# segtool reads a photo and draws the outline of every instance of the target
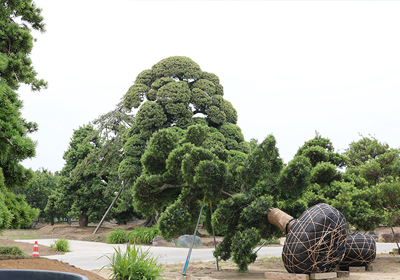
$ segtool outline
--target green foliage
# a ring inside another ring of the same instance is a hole
[[[349,157],[351,166],[358,166],[368,162],[371,160],[375,159],[380,155],[386,153],[389,149],[389,145],[386,143],[382,143],[372,136],[368,137],[365,137],[361,135],[362,139],[350,143],[349,147],[346,151],[345,154]]]
[[[12,89],[17,90],[20,83],[23,83],[31,85],[32,90],[38,90],[47,87],[47,83],[36,78],[37,74],[33,68],[31,59],[29,58],[33,45],[34,38],[31,36],[32,29],[37,30],[41,32],[45,32],[45,27],[41,13],[41,9],[37,8],[35,4],[30,0],[13,0],[11,1],[2,1],[0,5],[0,51],[0,80],[5,81]]]
[[[129,110],[133,108],[139,108],[136,118],[135,125],[125,132],[124,152],[126,157],[121,163],[119,169],[120,177],[133,182],[139,178],[142,172],[141,158],[145,151],[146,145],[154,133],[162,129],[175,127],[185,129],[195,124],[214,127],[223,131],[227,136],[216,134],[212,137],[208,137],[209,141],[203,146],[209,148],[216,144],[219,150],[223,145],[224,149],[248,152],[251,148],[245,143],[239,127],[235,125],[237,121],[237,113],[232,104],[223,98],[223,89],[218,77],[214,74],[202,71],[197,63],[186,57],[174,56],[162,60],[149,69],[140,73],[124,97],[124,106]],[[153,166],[161,172],[164,167],[162,162],[158,161],[161,165]],[[189,142],[197,145],[195,139],[187,136]],[[147,154],[144,160],[151,160],[151,157]],[[147,163],[143,163],[149,169],[153,168]],[[206,134],[219,132],[215,130]],[[136,190],[132,191],[137,195]],[[198,141],[202,142],[201,137]],[[153,152],[150,153],[155,156]]]
[[[110,265],[102,267],[102,269],[107,268],[113,271],[112,272],[109,278],[116,279],[128,279],[149,280],[153,280],[162,279],[161,274],[162,270],[161,265],[157,263],[157,258],[150,257],[149,251],[142,251],[141,247],[133,245],[128,245],[125,252],[122,251],[120,247],[114,248],[114,252],[111,257],[106,255],[105,256],[109,261]]]
[[[30,179],[33,177],[33,173],[31,169],[26,169],[19,163],[25,159],[35,157],[35,151],[36,143],[26,136],[31,132],[38,130],[36,123],[29,123],[21,117],[22,103],[18,96],[5,82],[0,80],[0,162],[0,166],[4,179],[4,184],[8,190],[12,190],[17,187],[26,188]]]
[[[280,245],[280,241],[279,238],[271,237],[273,238],[271,238],[267,240],[262,240],[256,245],[261,245],[261,244],[265,242],[263,241],[268,241],[264,244],[267,245]]]
[[[348,158],[334,151],[334,147],[330,139],[324,138],[316,131],[316,136],[312,139],[308,141],[301,147],[297,151],[295,158],[302,156],[307,158],[310,160],[312,167],[310,174],[310,180],[311,184],[305,195],[303,196],[303,200],[307,203],[309,207],[319,203],[323,203],[332,204],[335,198],[339,191],[340,187],[336,182],[341,181],[343,174],[338,170],[348,162]]]
[[[310,182],[310,178],[312,178],[311,168],[311,164],[307,157],[300,156],[296,156],[293,160],[289,162],[287,167],[281,172],[278,183],[278,188],[279,192],[277,196],[283,200],[288,199],[295,199],[299,197],[304,191],[305,187],[309,186]],[[298,186],[303,186],[299,189]]]
[[[174,128],[163,129],[155,133],[150,140],[145,153],[142,158],[143,168],[143,173],[137,180],[133,189],[135,208],[147,215],[160,211],[160,229],[164,237],[170,238],[193,227],[196,222],[201,200],[206,196],[213,197],[214,202],[218,197],[225,196],[218,192],[217,186],[226,184],[228,179],[226,162],[229,153],[217,139],[224,139],[222,134],[213,128],[201,125],[194,125],[185,130]]]
[[[241,270],[245,271],[249,263],[253,262],[255,258],[251,251],[260,239],[279,235],[278,229],[265,222],[267,210],[271,207],[279,207],[290,214],[298,214],[305,206],[305,201],[299,199],[309,185],[312,166],[310,157],[300,154],[285,167],[280,157],[274,136],[270,135],[261,143],[253,139],[250,143],[245,142],[240,129],[236,124],[237,114],[231,103],[225,100],[223,89],[218,77],[214,74],[203,72],[195,62],[185,57],[171,57],[161,61],[148,70],[141,72],[136,79],[134,84],[124,96],[124,105],[127,109],[139,108],[135,124],[123,135],[125,159],[121,163],[119,169],[120,177],[134,182],[132,189],[134,207],[144,215],[159,215],[159,227],[162,237],[171,238],[194,227],[196,223],[202,199],[212,200],[215,211],[212,220],[218,232],[224,232],[225,239],[215,252],[215,256],[225,260],[233,256]],[[316,141],[325,148],[324,160],[340,162],[341,157],[333,154],[328,141],[319,137]],[[234,242],[240,242],[244,246],[234,247]],[[244,235],[236,235],[237,232],[244,233]]]
[[[87,226],[90,221],[100,219],[114,197],[106,194],[106,183],[96,174],[96,166],[91,166],[85,169],[84,172],[80,172],[81,164],[85,163],[88,155],[97,147],[101,146],[100,139],[94,132],[92,125],[86,125],[74,131],[68,150],[64,154],[64,158],[66,162],[64,167],[61,171],[61,176],[58,187],[59,196],[56,204],[59,209],[63,209],[72,217],[79,217],[79,226]]]
[[[312,147],[319,147],[323,148],[325,152],[334,152],[334,148],[332,142],[327,138],[323,138],[316,130],[316,136],[312,139],[304,143],[304,145],[297,150],[296,156],[303,155],[304,152],[307,153],[307,150]]]
[[[17,246],[0,246],[0,258],[5,257],[25,257],[27,256],[22,249]]]
[[[64,219],[68,217],[67,212],[63,209],[63,205],[62,201],[60,201],[61,194],[57,190],[53,190],[49,196],[48,197],[46,205],[44,211],[46,215],[50,221],[51,225],[54,225],[54,218],[58,218],[58,220]]]
[[[249,156],[238,151],[227,151],[223,141],[226,137],[214,128],[201,125],[194,125],[183,131],[177,128],[164,129],[154,133],[142,158],[143,172],[134,185],[133,192],[136,209],[140,209],[147,214],[160,212],[159,226],[161,235],[167,238],[172,238],[193,228],[196,224],[201,204],[202,198],[211,199],[216,209],[212,219],[217,231],[225,233],[224,241],[216,251],[216,256],[225,259],[229,259],[232,253],[242,271],[254,258],[249,258],[243,264],[239,259],[248,254],[249,248],[253,247],[258,243],[254,239],[254,232],[238,237],[234,237],[235,233],[254,227],[260,237],[267,238],[280,235],[277,228],[265,222],[267,210],[271,207],[278,207],[277,197],[282,203],[280,207],[292,213],[304,208],[296,201],[309,185],[311,165],[307,157],[299,156],[285,167],[275,146],[275,140],[273,136],[268,136]],[[242,238],[243,247],[232,247],[233,238]]]
[[[85,158],[74,170],[75,176],[82,176],[89,170],[93,170],[96,175],[106,184],[104,192],[111,197],[120,192],[120,194],[109,214],[109,218],[117,220],[118,224],[127,222],[137,215],[133,208],[131,191],[125,186],[129,184],[129,179],[125,180],[119,176],[118,171],[120,164],[123,159],[123,146],[125,142],[123,135],[127,131],[135,124],[135,118],[133,114],[123,106],[122,101],[116,105],[115,109],[104,114],[95,119],[93,123],[96,129],[92,131],[90,136],[86,137],[86,141],[90,143],[92,139],[98,139],[99,145],[93,145],[90,151]]]
[[[189,197],[191,196],[190,191],[186,190],[181,194],[175,202],[166,208],[164,212],[160,215],[159,226],[161,233],[164,238],[169,239],[181,234],[187,232],[195,227],[200,210],[201,204],[198,200],[194,201],[190,204],[188,202]]]
[[[19,88],[20,83],[31,85],[31,90],[39,90],[46,87],[47,83],[36,78],[37,74],[34,70],[31,59],[29,58],[33,45],[32,29],[44,32],[44,24],[41,12],[32,1],[15,0],[11,1],[1,1],[0,7],[0,105],[0,191],[11,190],[17,188],[26,188],[33,175],[32,170],[24,168],[20,163],[24,160],[35,156],[36,143],[26,136],[37,130],[37,124],[21,118],[22,102],[14,91]],[[15,214],[12,223],[13,228],[25,227],[32,221],[31,216],[39,214],[36,210],[28,208],[25,201],[20,207],[13,203],[21,198],[12,197],[7,193],[7,207],[11,207],[9,212],[6,210],[2,199],[0,197],[0,230],[10,226],[10,211]]]
[[[70,244],[68,240],[64,238],[60,238],[60,239],[55,240],[53,244],[50,245],[51,248],[57,251],[62,252],[71,252],[70,249]]]
[[[39,209],[35,209],[30,207],[26,201],[24,195],[17,195],[8,191],[5,195],[5,204],[8,209],[12,215],[11,228],[16,229],[22,229],[29,228],[33,220],[39,215],[40,211]]]
[[[374,185],[382,182],[386,178],[395,178],[400,175],[400,149],[392,149],[385,143],[380,143],[377,139],[373,138],[364,137],[357,142],[352,142],[349,149],[346,150],[346,154],[350,157],[350,162],[347,173],[362,177],[367,181],[369,185]]]
[[[382,206],[384,210],[383,215],[386,226],[394,226],[400,224],[400,208],[399,210],[400,202],[400,183],[398,178],[395,180],[387,181],[376,186],[377,190],[377,195]]]
[[[331,205],[336,208],[344,214],[348,223],[354,226],[358,230],[368,231],[373,230],[382,222],[382,218],[381,211],[376,211],[376,206],[381,204],[380,200],[377,195],[377,190],[375,187],[362,189],[357,189],[352,182],[336,182],[335,185],[339,185],[335,188],[339,190],[338,194],[335,198],[331,200]]]
[[[122,244],[128,241],[128,232],[124,229],[116,229],[108,234],[107,237],[107,241],[106,239],[107,244]]]
[[[2,229],[10,228],[12,220],[13,220],[13,216],[11,212],[8,208],[5,202],[6,198],[5,194],[4,192],[0,190],[0,235]],[[1,174],[1,169],[0,171],[0,176]],[[0,178],[1,180],[1,175]]]
[[[255,228],[251,228],[243,231],[237,231],[232,240],[232,244],[231,248],[234,253],[232,259],[238,266],[240,272],[244,272],[248,271],[248,265],[254,262],[257,258],[257,254],[253,253],[253,249],[257,244],[261,238],[260,234],[258,232]]]
[[[240,177],[243,182],[240,193],[220,202],[212,217],[212,221],[217,231],[225,231],[225,238],[219,247],[215,251],[213,255],[225,261],[231,257],[237,264],[240,271],[246,271],[248,264],[254,262],[256,255],[252,253],[255,246],[261,238],[277,237],[282,234],[278,228],[266,222],[268,209],[276,206],[294,216],[305,209],[304,203],[298,200],[309,185],[311,166],[309,159],[303,156],[298,156],[285,167],[280,158],[274,137],[270,135],[246,158],[241,169]]]
[[[268,181],[273,180],[272,177],[276,177],[281,171],[283,167],[283,161],[279,156],[279,152],[276,146],[276,142],[275,138],[271,135],[269,135],[248,157],[246,160],[242,170],[242,177],[246,185],[253,189],[256,186],[258,181]]]
[[[149,133],[163,127],[167,127],[176,122],[178,126],[183,128],[193,124],[192,119],[193,115],[200,113],[206,114],[210,120],[217,124],[221,124],[225,122],[228,114],[230,121],[235,121],[236,112],[229,102],[224,101],[222,97],[223,92],[217,76],[210,73],[202,72],[198,64],[197,64],[189,58],[176,56],[167,58],[154,65],[151,70],[146,70],[139,74],[134,85],[130,87],[124,98],[124,105],[129,109],[133,107],[140,108],[137,116],[138,126],[142,131],[141,133]],[[192,104],[195,110],[193,113],[188,104]],[[145,96],[148,100],[143,102]]]
[[[149,228],[147,227],[141,226],[143,227],[137,227],[133,230],[128,233],[128,239],[129,243],[142,244],[151,244],[152,240],[157,236],[161,234],[160,233],[158,225]]]
[[[356,227],[357,230],[362,231],[372,230],[378,225],[384,223],[388,225],[393,225],[400,222],[398,204],[399,186],[397,179],[400,174],[400,153],[399,149],[390,148],[388,144],[379,142],[375,137],[363,137],[358,141],[352,142],[344,154],[349,157],[347,170],[342,176],[343,182],[331,185],[334,186],[332,194],[338,193],[331,203],[333,207],[337,207],[346,217],[349,223]]]
[[[338,170],[337,172],[336,166],[328,162],[320,162],[315,165],[311,172],[311,182],[313,183],[317,183],[321,185],[325,185],[329,184],[335,180],[340,179],[338,175]]]
[[[35,171],[33,179],[29,182],[29,188],[17,188],[17,192],[24,195],[27,202],[31,207],[39,209],[40,213],[39,218],[43,218],[47,222],[52,222],[52,214],[45,212],[45,210],[49,197],[56,188],[59,176],[43,168],[40,170]]]

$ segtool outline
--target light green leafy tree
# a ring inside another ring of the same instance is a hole
[[[399,212],[399,202],[396,195],[399,193],[399,187],[398,178],[400,175],[400,153],[399,149],[390,148],[387,143],[382,143],[372,136],[368,137],[362,136],[360,140],[350,143],[349,147],[344,153],[349,159],[346,171],[342,176],[342,182],[336,183],[340,191],[337,196],[332,205],[342,211],[345,215],[349,223],[356,227],[359,230],[373,230],[381,223],[392,225],[399,220],[398,216]]]
[[[33,220],[39,215],[40,211],[39,209],[31,208],[26,201],[24,195],[17,195],[11,192],[5,192],[5,204],[9,210],[12,215],[11,228],[16,229],[21,229],[30,228]]]
[[[25,195],[25,199],[31,207],[36,208],[40,210],[40,214],[38,218],[43,219],[47,222],[52,222],[52,216],[54,219],[54,216],[48,214],[44,211],[48,201],[49,196],[51,195],[54,190],[56,190],[59,176],[57,173],[55,174],[44,168],[42,168],[36,171],[35,171],[33,179],[30,182],[28,188],[19,188],[15,190],[16,193]]]

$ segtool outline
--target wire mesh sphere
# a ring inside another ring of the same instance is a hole
[[[348,229],[346,220],[342,213],[328,204],[320,203],[306,210],[293,224],[288,234],[283,248],[282,257],[286,270],[291,273],[306,274],[314,273],[331,272],[337,267],[344,257],[345,247],[348,233]]]
[[[368,266],[371,262],[375,260],[376,256],[376,243],[371,236],[361,234],[357,232],[348,235],[346,244],[344,257],[342,261],[339,266],[341,270],[348,270],[350,266]]]

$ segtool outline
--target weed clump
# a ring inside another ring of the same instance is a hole
[[[109,244],[120,244],[124,243],[128,241],[128,234],[126,230],[124,229],[116,229],[108,234],[107,236],[106,243]]]
[[[25,257],[27,256],[22,249],[17,246],[0,246],[0,257],[1,259],[8,258],[21,257]]]
[[[137,247],[134,245],[127,245],[126,251],[124,253],[119,247],[114,249],[115,251],[111,257],[106,255],[103,255],[108,258],[110,264],[101,268],[101,270],[107,267],[112,270],[110,277],[110,279],[140,279],[153,280],[162,279],[161,274],[162,271],[161,264],[156,263],[158,258],[154,258],[149,256],[149,251],[142,251],[141,247]]]
[[[158,225],[154,226],[150,228],[144,227],[138,227],[128,233],[128,239],[129,243],[144,244],[150,244],[153,239],[157,236],[161,234],[160,233]]]
[[[70,244],[68,240],[64,238],[60,238],[60,239],[54,241],[54,243],[50,245],[51,248],[57,251],[62,252],[71,252],[70,249]]]

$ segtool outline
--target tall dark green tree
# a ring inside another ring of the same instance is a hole
[[[61,177],[59,181],[58,191],[60,195],[57,202],[58,207],[65,209],[71,217],[78,217],[80,226],[87,226],[90,221],[99,219],[107,208],[112,199],[111,193],[106,193],[106,184],[96,173],[95,167],[86,169],[83,173],[77,172],[77,168],[93,150],[100,145],[99,137],[93,137],[93,126],[89,125],[85,125],[74,131],[73,136],[69,145],[68,150],[64,153],[65,165],[61,171]]]
[[[107,185],[106,192],[113,193],[119,192],[123,185],[130,182],[125,182],[119,177],[118,170],[120,164],[123,159],[123,136],[125,132],[135,124],[135,118],[131,111],[125,108],[121,102],[116,105],[115,109],[104,114],[95,119],[93,123],[96,129],[93,131],[92,136],[86,138],[88,142],[92,138],[98,138],[101,145],[96,145],[80,164],[75,169],[75,174],[82,174],[88,169],[94,170],[96,173]],[[109,216],[108,217],[117,220],[118,223],[125,223],[131,220],[136,214],[133,209],[132,194],[129,188],[124,187]]]
[[[306,201],[310,207],[319,203],[326,203],[331,204],[330,200],[335,198],[341,188],[336,184],[342,180],[342,175],[341,168],[345,167],[348,161],[347,157],[337,152],[335,152],[334,147],[330,139],[322,137],[317,131],[314,138],[305,142],[303,146],[299,148],[295,156],[304,156],[310,160],[312,167],[310,179],[311,185],[305,196]]]
[[[236,154],[225,149],[222,143],[224,136],[214,128],[201,125],[194,125],[185,130],[175,127],[166,128],[154,133],[142,157],[143,171],[133,186],[133,192],[135,209],[139,209],[146,217],[160,212],[160,229],[165,237],[171,238],[180,233],[193,228],[196,223],[200,208],[201,202],[205,196],[210,199],[216,204],[220,200],[227,197],[225,192],[231,190],[235,192],[234,186],[227,187],[227,159],[236,155]]]
[[[25,168],[19,163],[25,159],[34,157],[36,143],[26,135],[37,130],[37,124],[26,120],[21,117],[22,102],[14,91],[19,88],[20,82],[31,86],[32,90],[39,90],[47,85],[45,81],[37,79],[37,74],[33,68],[30,56],[34,40],[31,34],[32,30],[45,31],[41,12],[32,1],[22,0],[0,1],[0,177],[4,178],[4,184],[7,190],[12,190],[18,187],[27,187],[29,182],[33,175],[32,171]],[[7,197],[9,210],[15,214],[12,223],[7,222],[9,215],[1,209],[0,228],[10,225],[14,227],[24,227],[31,222],[34,210],[27,207],[22,207],[23,202],[19,208],[14,203],[20,203],[21,197],[11,193],[5,193],[3,197]],[[20,216],[23,211],[30,214]],[[17,220],[17,216],[22,218]]]
[[[45,31],[40,9],[36,7],[32,1],[26,0],[15,0],[11,1],[1,1],[0,6],[0,152],[0,166],[3,170],[6,186],[9,190],[18,187],[27,186],[28,181],[32,178],[32,172],[24,168],[19,163],[23,160],[35,156],[35,143],[26,135],[37,130],[37,124],[27,121],[21,117],[22,102],[14,91],[19,88],[20,83],[31,85],[32,90],[39,90],[47,85],[45,81],[36,79],[37,74],[34,70],[30,57],[29,58],[33,45],[32,30]]]
[[[141,159],[152,134],[161,129],[172,127],[183,129],[195,124],[200,124],[215,128],[223,135],[221,144],[228,150],[236,150],[246,153],[250,151],[250,145],[245,141],[240,129],[237,125],[237,113],[230,102],[224,99],[223,87],[220,83],[218,76],[208,72],[202,71],[199,65],[188,57],[174,56],[162,60],[149,69],[140,73],[124,97],[124,105],[127,109],[138,108],[134,125],[123,135],[124,147],[124,158],[119,167],[119,176],[132,186],[142,173],[142,166]]]
[[[295,217],[306,209],[306,202],[299,199],[307,189],[310,183],[311,165],[309,159],[303,156],[297,156],[285,166],[279,155],[274,136],[270,135],[247,156],[238,169],[236,179],[241,183],[240,192],[221,202],[212,217],[213,223],[218,231],[225,232],[224,240],[215,250],[214,255],[223,260],[227,260],[231,257],[238,266],[240,271],[247,271],[248,265],[255,261],[257,256],[254,252],[254,248],[261,238],[278,237],[282,234],[279,229],[268,222],[267,215],[269,209],[275,207],[279,208]]]
[[[180,56],[174,56],[162,60],[151,68],[140,73],[124,97],[124,104],[127,109],[139,108],[136,118],[136,124],[126,133],[126,141],[124,149],[126,157],[120,168],[120,174],[124,177],[137,178],[141,172],[140,158],[143,153],[146,143],[154,132],[160,129],[175,126],[184,129],[193,124],[202,123],[220,129],[225,138],[225,145],[230,149],[238,149],[248,153],[250,146],[244,140],[240,129],[237,125],[237,113],[230,102],[223,98],[224,92],[217,75],[202,71],[199,65],[189,58]]]
[[[5,203],[6,198],[5,197],[6,188],[5,185],[3,173],[1,167],[0,168],[0,234],[2,231],[2,229],[9,228],[13,217],[10,210],[7,207]]]
[[[35,157],[35,151],[36,143],[28,137],[28,133],[36,130],[37,126],[33,123],[28,123],[21,117],[22,103],[17,94],[4,82],[0,80],[0,164],[5,180],[5,185],[7,189],[11,190],[17,187],[27,187],[29,181],[33,176],[32,170],[24,168],[20,163],[24,159]]]
[[[45,32],[45,26],[41,13],[41,9],[37,8],[34,2],[30,0],[4,0],[0,2],[0,80],[6,83],[12,90],[18,90],[20,83],[31,85],[32,90],[38,90],[47,87],[47,83],[43,80],[36,78],[37,74],[33,67],[30,57],[34,39],[32,35],[32,30],[36,30],[41,32]]]
[[[142,157],[143,171],[133,188],[135,207],[148,215],[157,211],[160,213],[159,226],[164,237],[171,238],[195,226],[203,199],[212,200],[216,210],[213,216],[213,222],[219,232],[225,232],[224,240],[214,254],[225,261],[232,257],[242,271],[246,271],[248,264],[254,262],[256,255],[252,251],[261,238],[269,238],[280,234],[278,228],[268,224],[267,212],[270,207],[278,207],[294,215],[298,214],[305,210],[305,203],[296,201],[309,185],[311,165],[306,157],[297,157],[285,167],[279,156],[274,137],[270,135],[249,155],[239,151],[226,149],[224,135],[214,128],[202,125],[193,125],[184,130],[174,127],[163,129],[153,134]]]

